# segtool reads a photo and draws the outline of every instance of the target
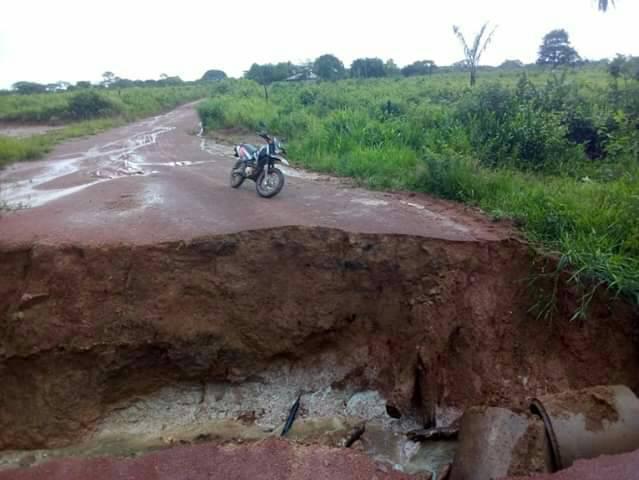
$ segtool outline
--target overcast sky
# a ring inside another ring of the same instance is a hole
[[[533,62],[543,35],[553,28],[566,28],[577,51],[584,57],[593,59],[613,56],[618,53],[639,55],[639,35],[635,27],[639,14],[639,0],[616,0],[617,6],[605,14],[597,12],[595,0],[376,0],[361,1],[335,0],[265,0],[258,3],[246,0],[207,1],[87,0],[13,0],[2,3],[0,25],[0,89],[22,80],[44,82],[90,80],[96,82],[107,69],[122,77],[136,79],[158,78],[161,73],[181,76],[185,81],[198,78],[209,68],[220,68],[232,76],[240,76],[253,62],[304,61],[326,53],[336,54],[348,66],[354,58],[368,56],[392,58],[401,66],[419,59],[431,59],[441,66],[461,60],[461,49],[451,27],[457,23],[470,38],[486,20],[498,26],[494,41],[484,57],[483,64],[498,64],[507,59],[520,59],[525,62]]]

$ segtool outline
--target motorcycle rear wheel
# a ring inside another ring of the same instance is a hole
[[[240,187],[243,183],[245,179],[245,177],[241,171],[241,167],[243,167],[243,161],[237,161],[231,171],[230,178],[230,183],[231,187],[236,189]]]
[[[285,180],[284,174],[276,167],[271,168],[267,179],[267,169],[265,168],[259,176],[256,182],[256,188],[258,195],[264,198],[271,198],[278,194],[284,186]]]

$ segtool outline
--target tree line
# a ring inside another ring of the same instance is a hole
[[[279,81],[316,80],[334,81],[349,78],[372,78],[425,75],[431,75],[440,69],[433,60],[422,60],[414,62],[400,69],[392,59],[385,61],[376,57],[355,59],[348,70],[342,61],[332,53],[319,56],[315,61],[302,65],[298,65],[288,62],[261,64],[254,63],[244,75],[245,78],[256,81],[264,87],[265,97],[268,101],[268,85]],[[582,63],[582,59],[570,43],[569,36],[565,30],[559,29],[546,34],[539,49],[537,65],[556,67],[561,66],[572,66]],[[470,73],[470,87],[475,85],[482,55],[490,45],[496,29],[489,30],[488,24],[484,24],[472,42],[468,42],[459,28],[454,25],[453,30],[463,48],[464,58],[452,66],[444,67],[445,71],[456,70],[464,70]],[[520,60],[507,60],[499,67],[509,69],[524,67]]]

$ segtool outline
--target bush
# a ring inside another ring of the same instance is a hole
[[[113,102],[107,98],[94,91],[83,91],[73,95],[69,101],[68,112],[68,117],[72,120],[83,120],[112,115],[116,113],[120,113]]]

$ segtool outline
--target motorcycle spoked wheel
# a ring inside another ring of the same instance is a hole
[[[271,169],[265,168],[259,176],[256,182],[256,188],[258,195],[264,198],[271,198],[278,194],[284,186],[285,180],[284,174],[277,168],[273,167]]]
[[[231,187],[236,189],[240,187],[243,183],[245,179],[245,177],[240,169],[243,167],[244,163],[243,161],[237,161],[231,171],[230,178],[230,183]]]

